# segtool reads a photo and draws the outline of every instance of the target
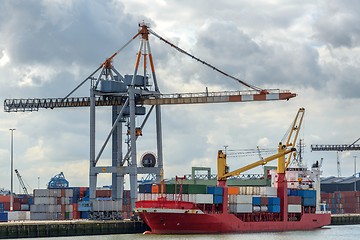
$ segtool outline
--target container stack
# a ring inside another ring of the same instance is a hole
[[[13,202],[13,211],[29,211],[29,204],[33,203],[32,202],[32,198],[30,196],[26,195],[14,195]],[[10,195],[5,195],[7,196],[0,196],[0,212],[9,211],[10,211]]]
[[[331,211],[332,214],[337,214],[356,213],[360,213],[360,191],[336,191],[338,192],[330,193],[321,193],[321,198],[322,202],[326,203],[326,209],[327,211]]]
[[[34,189],[34,204],[29,207],[31,212],[30,216],[31,220],[58,220],[73,219],[73,189]]]

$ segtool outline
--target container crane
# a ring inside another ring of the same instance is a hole
[[[351,144],[312,144],[311,147],[311,151],[336,151],[337,153],[337,173],[339,178],[341,175],[341,167],[339,155],[339,152],[348,151],[359,151],[360,149],[360,144],[356,144],[360,139],[359,137],[358,139]]]
[[[159,183],[163,169],[161,105],[233,102],[243,102],[287,100],[297,95],[287,90],[271,89],[263,89],[249,84],[229,74],[176,46],[155,32],[145,23],[140,23],[138,32],[122,47],[106,60],[91,74],[86,78],[73,90],[63,98],[4,99],[4,112],[14,112],[37,111],[41,108],[48,109],[71,107],[90,107],[90,172],[89,176],[90,194],[90,201],[94,200],[97,180],[97,175],[103,173],[112,173],[113,200],[122,201],[124,174],[130,174],[131,198],[131,206],[134,207],[137,196],[136,188],[137,182],[137,174],[155,174]],[[160,92],[155,72],[155,68],[149,41],[150,34],[156,37],[181,53],[186,55],[219,73],[236,81],[251,90],[239,91],[206,92],[190,93],[178,93],[164,94]],[[136,142],[150,115],[155,107],[156,122],[157,166],[153,167],[138,167],[136,161],[137,157]],[[96,106],[112,106],[112,128],[97,155],[95,149],[95,128]],[[134,74],[122,76],[112,64],[116,56],[136,38],[141,39],[135,62]],[[96,166],[108,142],[112,136],[112,166]],[[91,84],[90,97],[69,97],[88,80]],[[122,134],[123,125],[127,126],[128,137],[126,141],[128,145],[126,153],[122,155]],[[140,126],[136,126],[135,118],[139,116],[145,116]],[[152,91],[150,82],[149,82],[148,66],[149,64],[154,87]],[[145,106],[151,106],[147,113]]]

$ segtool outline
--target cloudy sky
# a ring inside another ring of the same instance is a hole
[[[227,145],[232,149],[276,148],[288,129],[298,109],[302,106],[307,110],[300,137],[304,142],[304,162],[308,165],[324,157],[323,176],[337,175],[336,153],[311,152],[310,144],[350,144],[360,137],[359,125],[360,55],[360,4],[357,0],[341,1],[279,1],[247,1],[217,0],[180,1],[168,0],[144,1],[26,0],[0,0],[0,101],[11,98],[33,98],[64,97],[99,66],[104,61],[136,34],[139,22],[146,21],[155,32],[198,57],[251,84],[262,88],[289,90],[298,94],[296,98],[286,101],[197,105],[162,106],[162,112],[165,173],[166,178],[190,173],[192,166],[212,167],[215,173],[217,151]],[[0,112],[0,188],[10,188],[10,128],[16,128],[14,135],[14,165],[31,188],[45,187],[52,176],[62,171],[72,186],[88,186],[89,152],[89,108],[67,108],[25,113],[10,113]],[[164,93],[194,92],[227,90],[246,90],[243,86],[198,63],[150,36],[150,40],[160,89]],[[114,65],[123,74],[132,74],[139,41],[136,40],[115,59]],[[101,146],[110,128],[110,107],[97,109],[97,148]],[[147,151],[155,151],[155,128],[153,119],[145,126],[143,136],[138,142],[138,156]],[[354,156],[359,155],[356,151],[339,153],[342,176],[348,176],[354,173]],[[250,155],[227,160],[232,170],[255,160]],[[89,86],[85,84],[73,96],[89,96]],[[99,175],[99,186],[111,184],[109,175]],[[110,157],[110,151],[108,147],[99,165],[107,165]],[[15,178],[15,191],[19,191],[18,182]],[[251,172],[262,172],[261,167]]]

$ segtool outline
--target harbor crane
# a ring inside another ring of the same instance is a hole
[[[112,174],[112,200],[122,202],[123,196],[124,175],[128,174],[130,178],[130,189],[131,207],[134,208],[137,197],[137,174],[155,174],[159,183],[163,169],[161,105],[212,103],[269,101],[280,100],[289,100],[297,95],[287,90],[271,89],[263,89],[249,84],[223,71],[211,64],[191,54],[170,42],[155,32],[146,23],[140,23],[138,32],[122,47],[106,60],[91,74],[82,81],[76,88],[63,98],[4,99],[4,112],[14,112],[37,111],[42,108],[47,109],[75,107],[90,107],[90,171],[89,175],[90,201],[94,201],[98,174],[108,173]],[[237,91],[232,91],[185,93],[175,93],[165,94],[160,91],[149,41],[150,34],[171,47],[223,75],[237,82],[251,90]],[[136,141],[142,134],[142,130],[155,107],[155,121],[157,153],[156,151],[157,161],[156,166],[152,167],[137,166],[137,152]],[[104,143],[96,155],[95,145],[95,132],[96,107],[107,106],[112,107],[112,125]],[[133,41],[139,37],[140,43],[136,57],[133,75],[122,75],[113,65],[116,56]],[[97,166],[105,148],[109,141],[112,137],[112,166]],[[74,92],[87,81],[90,81],[90,97],[70,97]],[[122,139],[123,126],[127,135],[127,148],[123,155]],[[144,117],[140,126],[136,126],[135,117]],[[149,110],[145,109],[148,105]]]
[[[29,195],[28,191],[22,178],[20,174],[16,168],[15,170],[14,170],[16,174],[20,184],[23,190],[24,194]]]
[[[339,155],[339,152],[348,151],[359,151],[360,149],[360,144],[356,144],[360,139],[359,137],[358,139],[351,144],[312,144],[311,147],[311,151],[336,151],[337,155],[337,174],[339,178],[341,175],[341,167]]]

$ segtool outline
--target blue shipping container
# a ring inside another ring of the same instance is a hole
[[[216,204],[222,204],[223,200],[222,196],[220,195],[214,195],[213,198],[213,203]]]
[[[280,206],[278,205],[269,205],[268,208],[268,212],[275,213],[279,213],[280,211]]]
[[[141,184],[143,185],[139,185],[139,193],[152,193],[152,184]]]
[[[291,196],[300,196],[298,194],[298,190],[296,189],[288,189],[288,195]],[[290,195],[289,193],[290,190]]]
[[[280,205],[280,198],[276,197],[269,197],[268,199],[268,203],[269,207],[271,205]]]
[[[88,219],[89,217],[90,212],[80,212],[80,218],[83,219]]]
[[[4,203],[0,203],[0,212],[4,212]]]
[[[8,213],[6,212],[1,212],[0,215],[0,222],[8,222]]]
[[[304,197],[306,198],[302,198],[302,205],[305,206],[316,206],[316,198],[308,198]]]
[[[252,204],[255,206],[260,206],[261,204],[261,198],[259,197],[254,196],[252,199]]]
[[[315,198],[316,196],[316,191],[314,190],[298,190],[299,197],[300,196],[306,198]]]
[[[223,188],[221,187],[212,186],[208,186],[207,188],[207,192],[208,194],[219,195],[223,195]]]

